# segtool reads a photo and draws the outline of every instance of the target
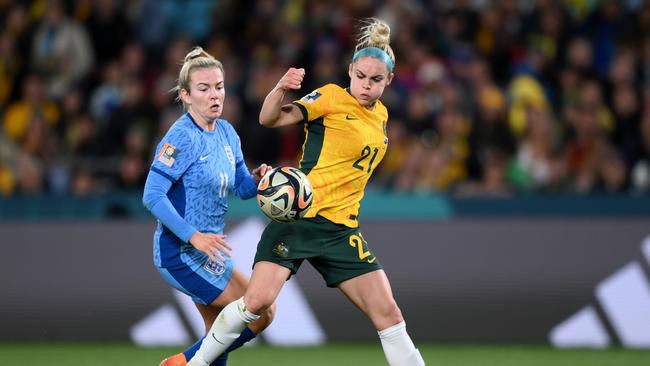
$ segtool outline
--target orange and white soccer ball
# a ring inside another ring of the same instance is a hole
[[[309,209],[311,205],[313,197],[313,191],[310,183],[306,175],[298,169],[293,167],[277,167],[268,172],[260,181],[258,185],[257,198],[258,205],[263,213],[270,218],[279,222],[293,222],[303,217]]]

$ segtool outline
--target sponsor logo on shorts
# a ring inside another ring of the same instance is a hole
[[[275,255],[280,257],[285,258],[288,256],[289,250],[288,246],[281,242],[282,243],[278,243],[273,247],[272,251]]]
[[[214,274],[217,275],[221,275],[225,272],[226,268],[225,264],[220,261],[213,261],[212,259],[208,259],[204,265],[203,267],[209,272]]]

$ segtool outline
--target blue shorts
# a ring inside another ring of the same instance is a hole
[[[188,251],[182,251],[173,266],[165,267],[156,266],[159,272],[165,280],[169,284],[176,289],[190,296],[195,303],[206,305],[211,304],[225,289],[232,276],[233,268],[233,262],[229,257],[225,257],[225,262],[214,262],[204,253],[195,249]]]

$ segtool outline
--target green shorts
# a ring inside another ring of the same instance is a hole
[[[292,223],[284,223],[272,222],[265,228],[258,245],[254,262],[266,261],[275,263],[291,270],[292,274],[296,273],[304,259],[308,260],[322,276],[326,282],[328,287],[335,287],[341,282],[382,268],[381,264],[371,252],[359,229],[333,223],[326,219],[319,216],[314,218],[302,219]]]

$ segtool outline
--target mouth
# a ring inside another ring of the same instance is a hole
[[[219,103],[215,103],[215,104],[210,105],[209,109],[212,111],[216,111],[220,110],[221,106]]]

